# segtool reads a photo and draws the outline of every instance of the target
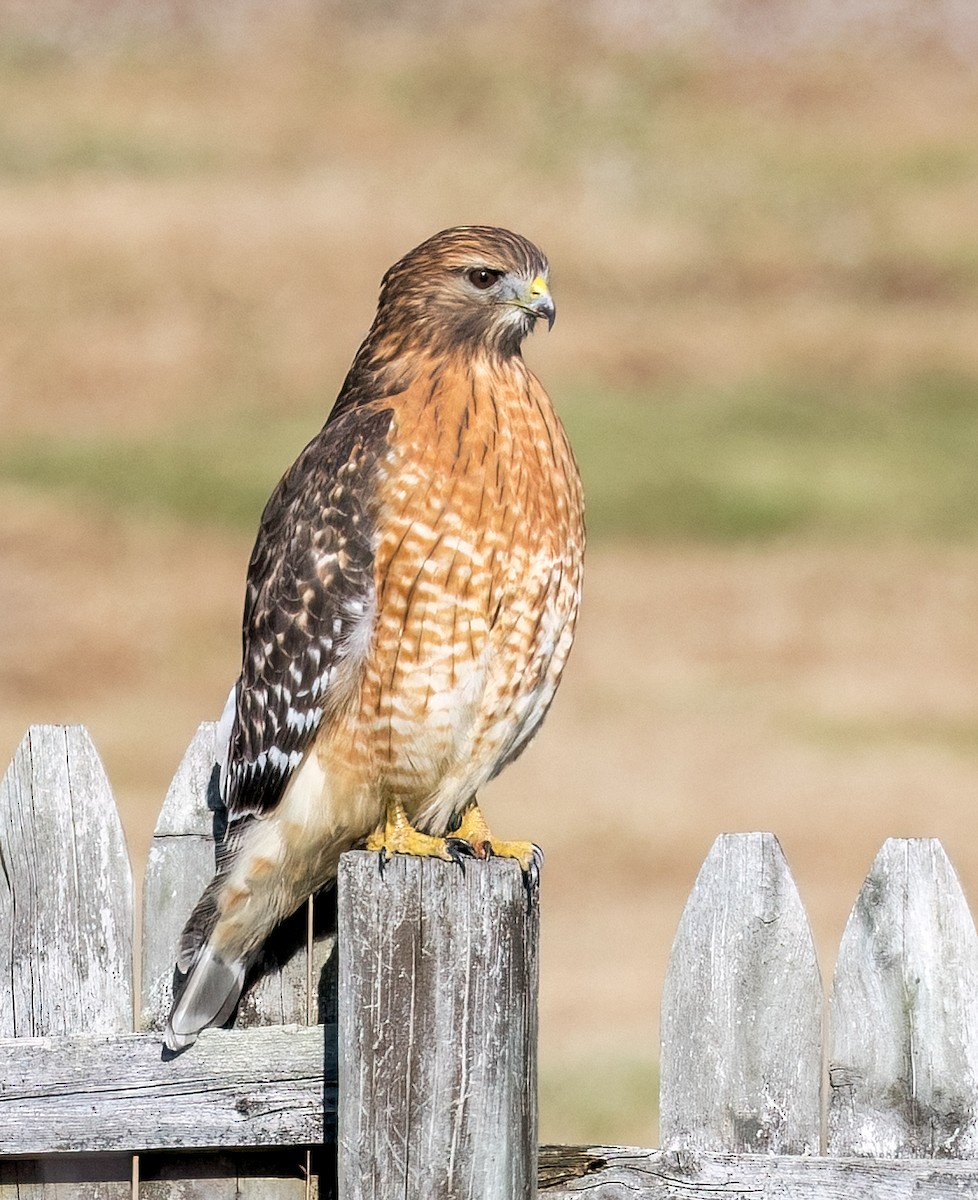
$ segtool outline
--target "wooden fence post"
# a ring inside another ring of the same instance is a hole
[[[106,1035],[131,1032],[133,1008],[131,872],[118,813],[100,761],[86,730],[78,726],[34,726],[26,733],[0,785],[0,976],[10,981],[0,1000],[0,1037],[33,1038],[75,1034]],[[0,1161],[0,1198],[71,1196],[75,1200],[129,1200],[132,1171],[130,1155],[102,1155],[72,1159]]]
[[[888,839],[876,858],[848,920],[841,945],[830,1003],[831,1046],[828,1138],[830,1153],[891,1157],[978,1158],[978,936],[958,879],[939,841],[922,839]]]
[[[538,954],[538,906],[536,896],[528,896],[518,865],[505,859],[466,863],[465,870],[440,860],[395,856],[380,874],[377,854],[356,851],[342,856],[339,879],[340,1035],[339,1179],[341,1200],[528,1200],[536,1194],[536,1058]]]
[[[821,1093],[821,982],[808,920],[780,847],[773,834],[722,834],[715,842],[697,878],[676,935],[663,990],[661,1031],[660,1128],[663,1148],[782,1154],[818,1153],[820,1147]]]

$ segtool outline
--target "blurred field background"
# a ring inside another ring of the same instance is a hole
[[[584,617],[566,682],[540,739],[484,798],[500,835],[533,837],[545,846],[541,1071],[543,1139],[653,1143],[659,986],[681,906],[715,834],[769,828],[780,836],[812,918],[826,978],[851,901],[886,835],[941,836],[972,898],[978,893],[978,486],[978,11],[961,4],[764,3],[760,0],[462,4],[223,3],[4,3],[0,7],[0,755],[6,761],[30,721],[84,722],[92,731],[118,795],[134,860],[140,867],[166,785],[199,720],[217,717],[236,671],[244,572],[261,505],[280,474],[322,422],[372,313],[383,269],[438,227],[469,222],[505,224],[535,239],[551,257],[559,321],[525,348],[567,421],[585,475],[592,535]]]

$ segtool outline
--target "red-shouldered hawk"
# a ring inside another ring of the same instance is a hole
[[[282,479],[264,510],[248,573],[243,628],[243,666],[222,723],[228,737],[221,782],[229,823],[215,875],[190,917],[179,946],[177,994],[164,1036],[170,1052],[190,1046],[203,1027],[225,1023],[238,1003],[247,972],[274,926],[335,876],[340,853],[362,842],[381,853],[507,855],[536,872],[539,852],[531,843],[494,841],[476,802],[478,789],[521,753],[544,719],[570,651],[582,585],[584,534],[582,485],[565,432],[545,392],[521,357],[521,342],[539,318],[554,321],[547,260],[528,240],[500,228],[462,227],[439,232],[396,263],[383,278],[377,314],[325,425]]]

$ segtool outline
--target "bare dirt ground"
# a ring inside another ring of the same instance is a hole
[[[972,897],[978,893],[978,843],[973,834],[978,772],[978,549],[790,545],[751,549],[599,547],[590,556],[584,617],[565,684],[538,742],[485,794],[486,809],[502,836],[530,836],[544,845],[542,1015],[543,1136],[650,1140],[653,1118],[624,1103],[611,1129],[587,1109],[561,1104],[559,1083],[586,1068],[592,1089],[624,1087],[615,1071],[654,1070],[658,999],[671,939],[694,876],[714,837],[725,830],[773,830],[780,838],[811,916],[826,978],[851,904],[876,850],[887,836],[940,836]],[[81,721],[90,727],[116,791],[134,861],[140,869],[166,785],[198,721],[216,717],[236,668],[238,620],[248,540],[128,523],[81,509],[71,513],[8,489],[0,493],[0,603],[7,633],[0,656],[0,757],[6,762],[29,721]]]

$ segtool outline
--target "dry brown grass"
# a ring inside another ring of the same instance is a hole
[[[888,389],[933,370],[978,379],[978,248],[974,211],[978,77],[952,58],[893,50],[886,61],[811,53],[777,61],[628,48],[587,37],[544,8],[512,44],[487,27],[431,30],[276,29],[218,46],[174,41],[13,58],[0,76],[0,426],[5,444],[30,446],[30,437],[84,439],[207,435],[236,455],[236,429],[314,431],[369,320],[382,269],[433,228],[469,219],[509,224],[541,241],[554,262],[560,322],[527,353],[555,395],[591,387],[597,404],[621,391],[656,404],[670,387],[685,393],[783,379],[872,397],[883,413]],[[772,829],[781,837],[811,913],[826,975],[848,907],[882,838],[916,833],[942,836],[971,893],[978,893],[978,858],[972,816],[978,773],[978,554],[972,542],[935,545],[862,534],[860,539],[728,546],[596,544],[590,556],[585,615],[566,684],[538,744],[485,797],[500,833],[537,837],[546,847],[542,1004],[543,1136],[646,1141],[654,1132],[628,1090],[656,1058],[657,999],[666,955],[684,898],[714,835],[727,829]],[[236,668],[242,582],[252,532],[138,510],[139,474],[125,493],[86,499],[42,480],[0,483],[0,760],[8,757],[29,721],[84,721],[103,751],[135,858],[141,862],[165,786],[198,720],[217,715]],[[270,482],[286,464],[276,452],[235,465]]]
[[[0,413],[12,434],[55,419],[74,429],[160,427],[204,412],[224,417],[264,394],[277,410],[310,409],[344,367],[369,318],[380,272],[406,248],[441,225],[476,219],[518,227],[545,244],[554,264],[565,336],[533,347],[546,376],[642,389],[678,382],[731,387],[762,377],[891,384],[914,370],[978,371],[977,267],[972,198],[978,159],[971,136],[978,120],[978,75],[943,57],[866,62],[839,55],[773,62],[636,54],[596,43],[568,24],[551,34],[536,20],[503,56],[499,31],[386,37],[326,29],[244,43],[222,54],[170,49],[61,60],[0,73]]]

